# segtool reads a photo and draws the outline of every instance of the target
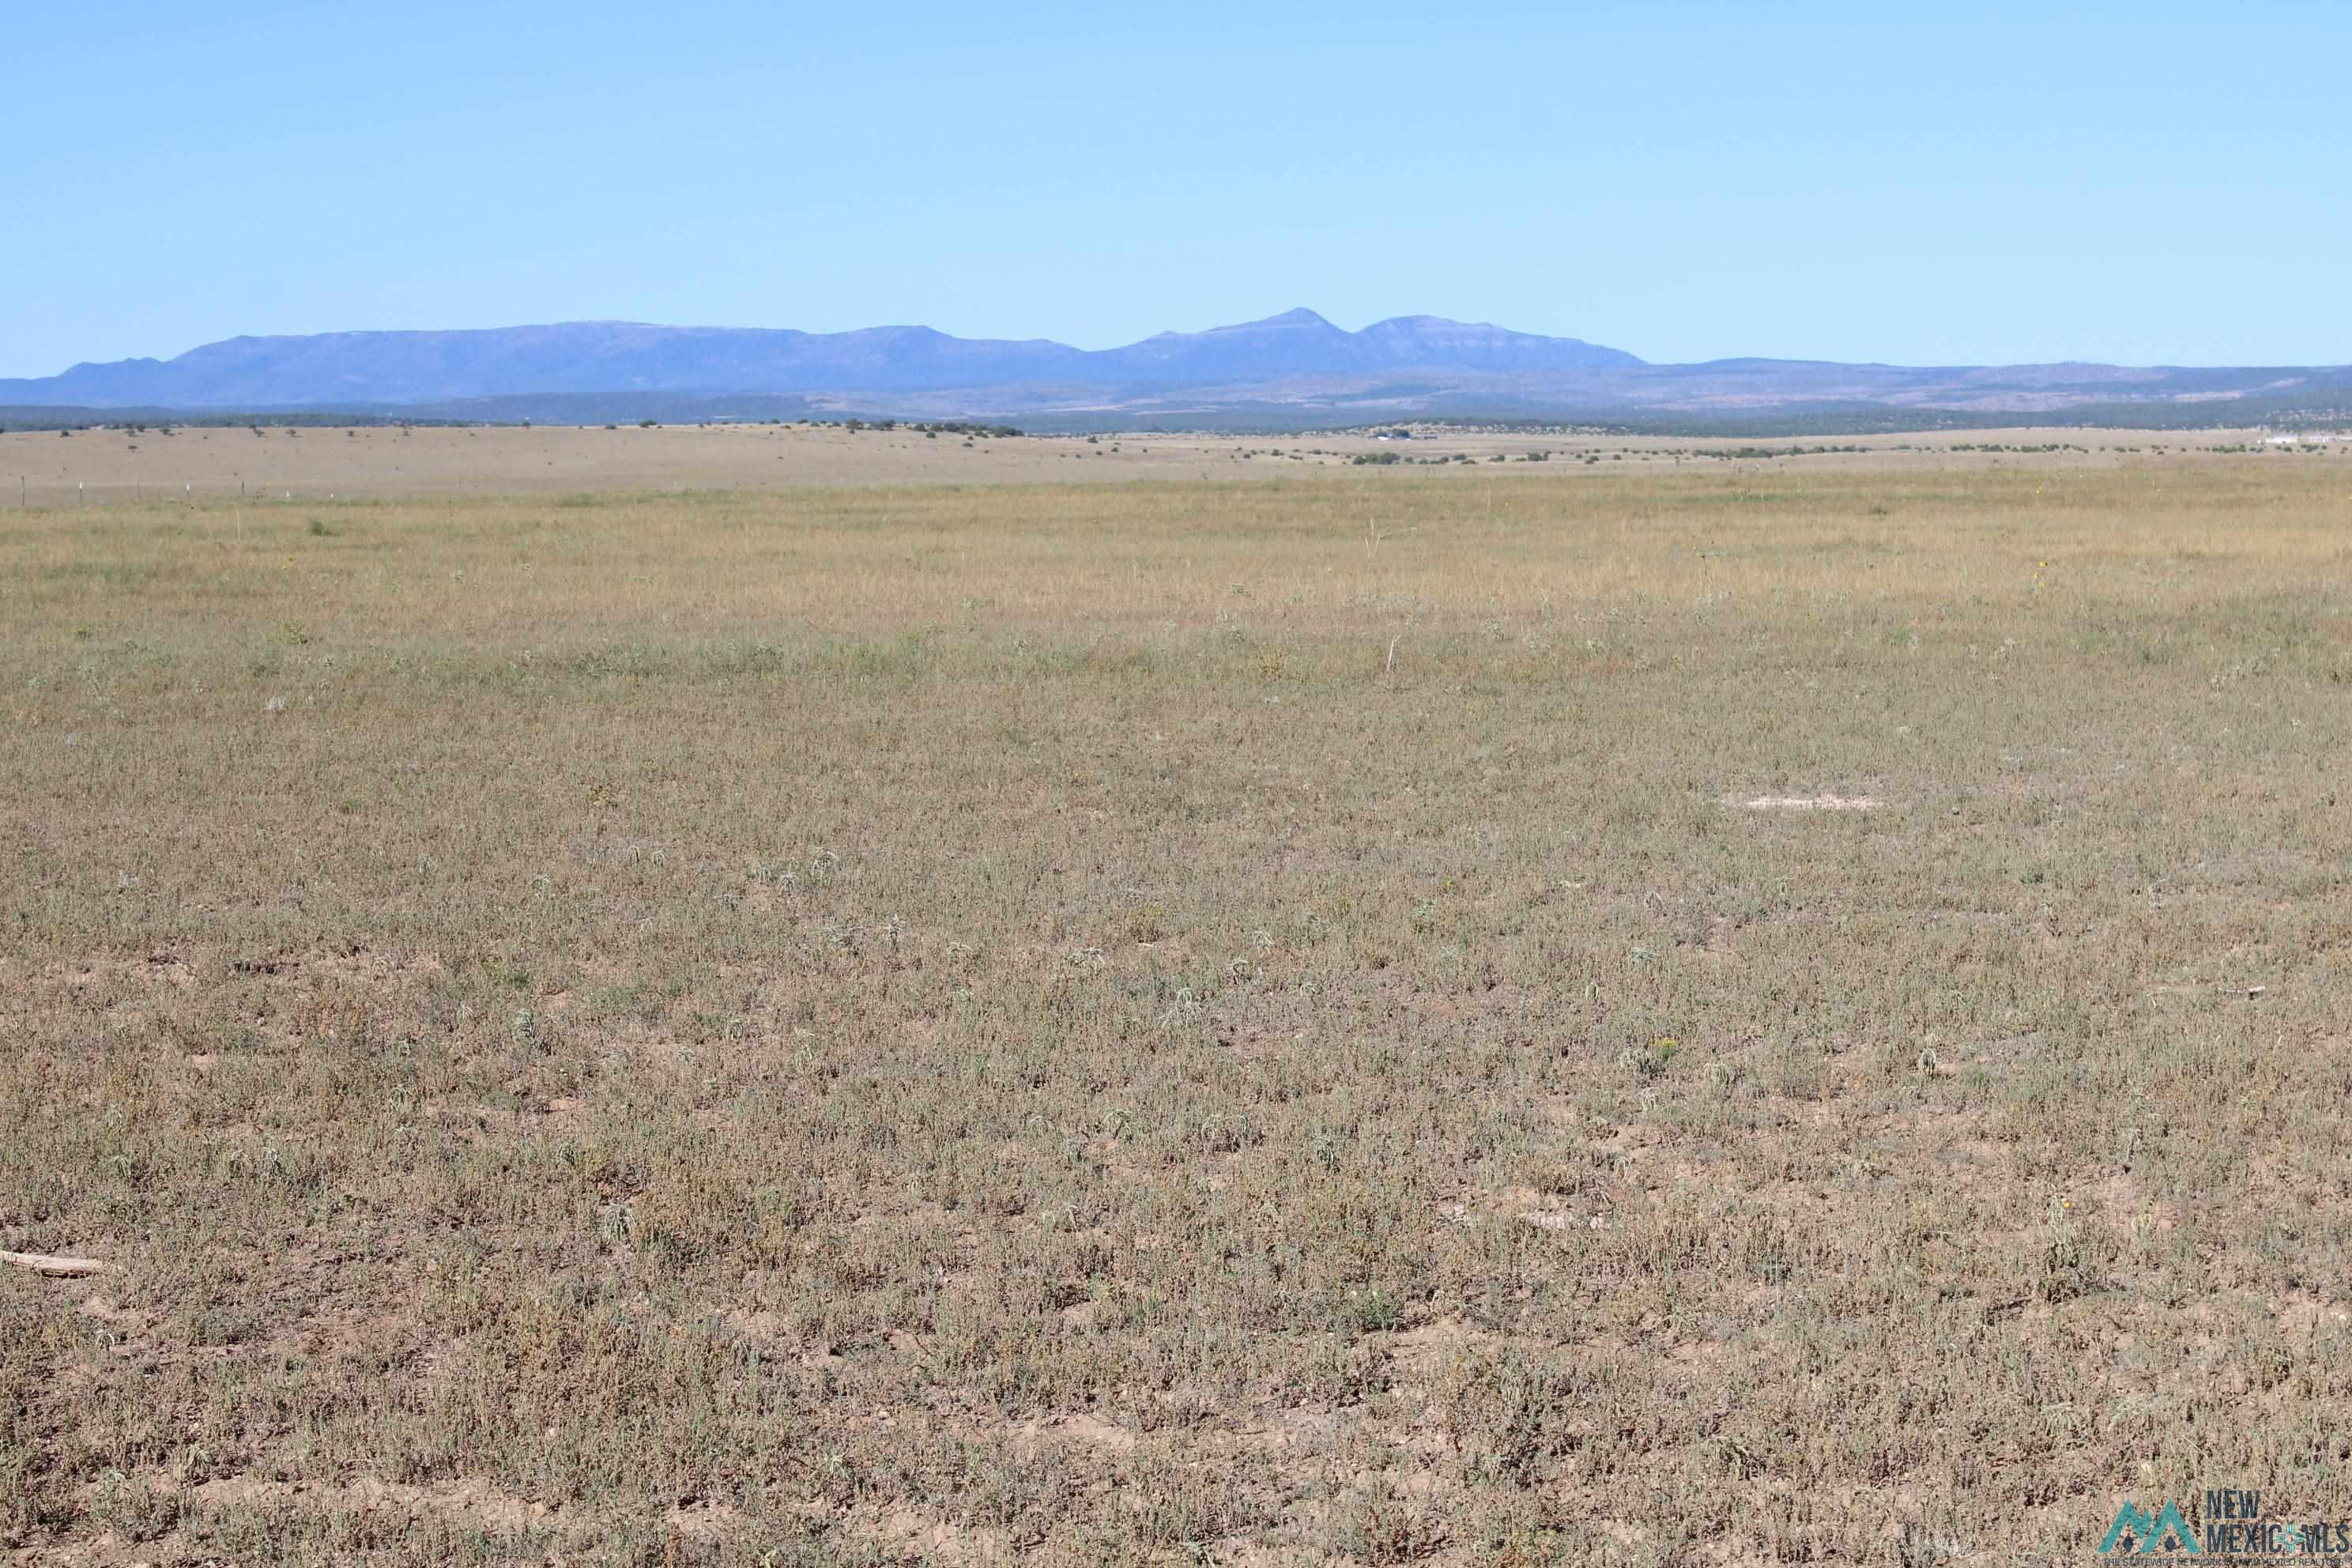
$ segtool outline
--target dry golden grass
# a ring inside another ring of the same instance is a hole
[[[344,499],[783,489],[876,485],[1264,479],[1276,474],[1383,479],[1402,468],[1443,464],[1454,480],[1524,472],[1530,455],[1544,454],[1543,475],[1556,479],[1617,477],[1632,469],[1773,465],[1799,469],[2044,467],[2062,470],[2180,463],[2260,447],[2255,431],[2180,432],[2036,428],[1878,436],[1756,438],[1637,437],[1423,428],[1423,439],[1385,443],[1368,431],[1270,437],[1139,433],[997,439],[897,429],[746,425],[598,427],[108,429],[0,433],[0,510],[182,500],[313,502]],[[2352,458],[2352,442],[2266,455],[2280,462]],[[1760,459],[1732,455],[1799,450],[1801,456]]]
[[[0,1277],[0,1536],[45,1562],[2013,1563],[2087,1557],[2121,1500],[2251,1485],[2295,1518],[2344,1517],[2352,1363],[2346,784],[2352,483],[2330,459],[2091,471],[1702,472],[1109,487],[915,489],[0,514],[0,1247],[105,1258],[97,1280]],[[1829,797],[1871,809],[1748,809],[1759,797]]]

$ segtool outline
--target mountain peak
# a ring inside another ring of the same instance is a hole
[[[0,405],[165,410],[436,409],[439,416],[611,421],[694,407],[740,416],[877,414],[896,417],[1007,418],[1039,413],[1078,421],[1338,423],[1436,415],[1613,419],[1632,411],[1675,418],[1784,417],[1801,410],[1932,426],[1996,409],[2033,415],[2147,405],[2160,423],[2221,416],[2237,424],[2352,404],[2352,367],[2124,368],[2086,364],[1913,367],[1753,359],[1657,366],[1593,342],[1427,315],[1395,316],[1349,332],[1303,306],[1266,318],[1087,352],[1053,342],[965,339],[913,324],[832,332],[583,321],[500,329],[247,336],[203,345],[172,359],[79,364],[57,377],[0,381]]]
[[[1127,346],[1088,353],[1045,340],[1010,342],[957,338],[924,325],[890,324],[834,333],[587,321],[503,329],[242,337],[201,346],[172,361],[79,365],[60,377],[0,384],[0,402],[199,407],[399,405],[486,397],[630,394],[834,396],[979,392],[1035,386],[1297,386],[1316,379],[1451,373],[1512,374],[1637,366],[1633,356],[1580,342],[1424,317],[1400,317],[1352,333],[1303,306],[1257,321],[1163,334]]]

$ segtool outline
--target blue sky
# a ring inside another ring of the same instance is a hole
[[[234,8],[124,0],[108,6],[17,5],[6,18],[0,111],[0,375],[50,374],[79,360],[170,354],[230,334],[610,319],[831,329],[915,321],[968,336],[1053,337],[1089,348],[1311,306],[1345,326],[1420,311],[1587,338],[1664,362],[1747,353],[1928,363],[2076,359],[2185,363],[2352,363],[2352,5],[308,5],[251,0]]]

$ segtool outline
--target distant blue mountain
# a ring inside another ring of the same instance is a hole
[[[1191,333],[1166,332],[1125,347],[1086,355],[1085,379],[1135,383],[1217,384],[1293,376],[1339,375],[1402,370],[1452,370],[1495,374],[1635,367],[1644,363],[1631,353],[1570,338],[1553,338],[1518,332],[1484,323],[1463,323],[1429,316],[1391,317],[1351,334],[1303,307],[1266,320]]]
[[[384,331],[227,339],[165,361],[143,359],[76,366],[55,377],[0,381],[0,404],[102,406],[282,407],[419,404],[524,395],[632,393],[788,394],[928,391],[1040,383],[1131,385],[1202,384],[1406,369],[1488,372],[1637,366],[1634,355],[1579,342],[1422,317],[1395,318],[1352,334],[1304,309],[1263,321],[1192,333],[1166,333],[1121,348],[1089,353],[1046,341],[963,340],[923,327],[881,327],[826,335],[772,329],[697,328],[596,322],[459,331]]]
[[[873,416],[1013,419],[1074,427],[1135,422],[1191,427],[1307,427],[1417,416],[1541,420],[1822,418],[1906,428],[2021,416],[2117,423],[2156,417],[2209,423],[2352,418],[2352,368],[2125,368],[2094,364],[1916,367],[1749,358],[1654,365],[1615,348],[1424,316],[1396,317],[1351,332],[1303,308],[1259,321],[1087,352],[1049,341],[964,340],[916,325],[832,332],[590,322],[458,331],[385,331],[228,339],[175,357],[78,365],[56,377],[0,381],[0,408],[347,412],[434,417],[605,422],[635,417]]]

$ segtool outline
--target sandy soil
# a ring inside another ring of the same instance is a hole
[[[1871,437],[1719,438],[1425,432],[1414,441],[1383,441],[1364,434],[1233,437],[1138,435],[976,440],[898,430],[850,432],[836,426],[682,426],[659,427],[305,428],[195,428],[0,434],[0,505],[53,506],[171,496],[214,499],[242,493],[287,499],[448,493],[650,490],[877,484],[1255,479],[1320,469],[1375,479],[1397,468],[1351,463],[1356,456],[1396,454],[1401,460],[1469,457],[1450,470],[1468,477],[1498,455],[1516,464],[1534,451],[1550,454],[1544,471],[1563,477],[1624,471],[1622,464],[1758,466],[1758,458],[1721,456],[1744,449],[1805,453],[1769,459],[1780,467],[1938,464],[2092,466],[2177,461],[2262,443],[2252,431],[2157,432],[2030,428]],[[2352,456],[2352,443],[2336,443],[2322,457],[2267,460],[2329,461]],[[2062,452],[1984,450],[2059,445]]]

